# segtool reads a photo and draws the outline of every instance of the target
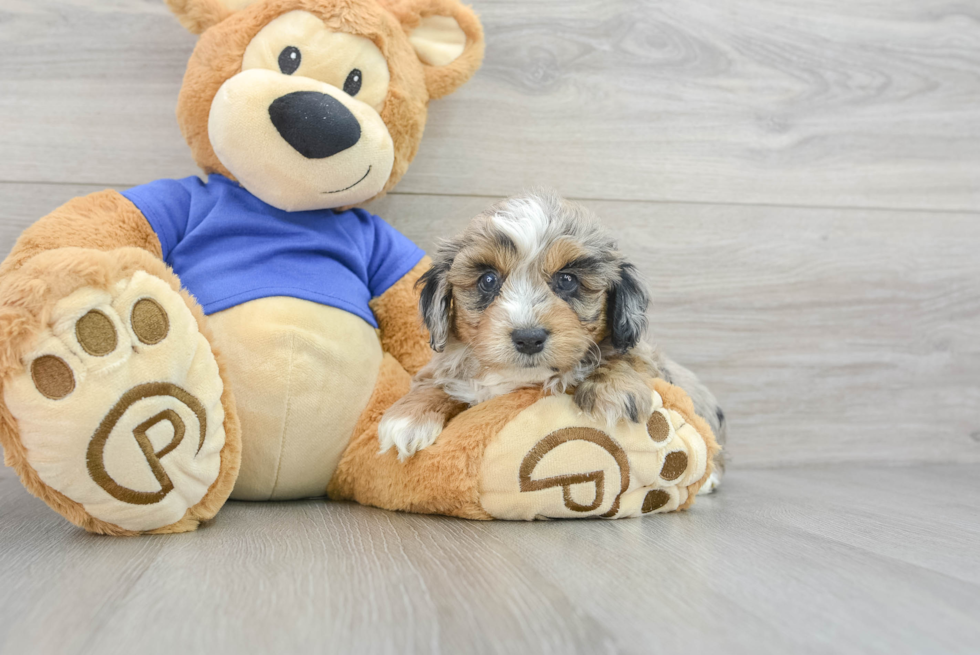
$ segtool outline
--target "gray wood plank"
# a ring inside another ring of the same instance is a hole
[[[106,3],[83,0],[4,0],[0,24],[0,149],[5,153],[0,168],[0,180],[66,181],[128,184],[195,173],[196,168],[179,131],[174,112],[184,69],[196,39],[181,28],[160,0],[115,0]]]
[[[739,507],[738,511],[753,513],[761,520],[799,530],[820,540],[831,540],[912,565],[933,570],[949,577],[980,585],[980,526],[975,515],[980,499],[980,481],[968,477],[975,474],[975,467],[937,464],[919,465],[906,469],[857,468],[846,464],[829,466],[801,475],[793,468],[754,471],[740,479],[740,484],[750,486],[760,495],[773,494],[765,504]],[[913,540],[916,548],[908,548]]]
[[[348,504],[319,501],[228,505],[210,525],[195,534],[128,539],[99,538],[74,529],[26,494],[6,468],[0,474],[0,653],[337,652],[382,653],[472,652],[623,653],[973,653],[980,635],[980,584],[944,567],[935,550],[937,539],[964,545],[955,553],[974,573],[980,564],[979,511],[975,502],[936,507],[934,495],[971,498],[980,493],[980,471],[975,464],[894,469],[849,465],[775,471],[734,469],[722,493],[702,500],[688,513],[612,522],[484,523],[390,513]],[[935,513],[939,522],[906,529],[906,519]],[[924,495],[902,494],[910,478],[931,492]],[[860,544],[847,531],[867,537]]]
[[[488,48],[484,71],[457,95],[434,103],[420,155],[399,189],[415,193],[507,195],[528,184],[549,184],[575,197],[804,205],[863,206],[975,210],[980,208],[980,40],[978,5],[957,0],[746,0],[736,4],[701,1],[581,0],[557,3],[546,0],[474,0],[487,28]],[[5,0],[0,32],[0,180],[131,184],[194,173],[194,169],[172,113],[186,61],[194,42],[155,0]]]
[[[604,623],[617,625],[620,643],[641,652],[774,652],[848,653],[971,652],[976,646],[956,626],[962,620],[976,630],[977,586],[958,577],[932,571],[931,537],[967,542],[966,563],[976,571],[980,554],[980,536],[961,528],[976,523],[977,506],[949,510],[960,528],[944,527],[931,536],[929,524],[918,525],[909,536],[898,529],[910,504],[919,514],[926,514],[930,504],[895,493],[913,472],[906,469],[876,469],[864,466],[843,466],[839,469],[788,468],[781,470],[779,484],[771,484],[771,471],[737,469],[718,495],[701,499],[692,511],[675,522],[630,524],[625,534],[615,534],[603,525],[588,525],[573,537],[565,526],[554,527],[568,546],[559,557],[543,546],[544,537],[515,525],[493,526],[536,569],[547,572],[578,605]],[[890,488],[861,488],[851,505],[830,501],[825,494],[806,495],[796,485],[825,489],[870,473],[888,481]],[[977,489],[976,467],[958,466],[955,477],[940,469],[919,470],[918,480],[955,497],[963,488]],[[826,515],[835,515],[848,530],[868,535],[868,544],[855,545],[819,525]],[[863,500],[870,496],[881,505],[868,511]],[[659,622],[668,617],[652,638],[650,622]],[[632,584],[609,585],[607,580],[628,578]],[[702,625],[696,638],[685,626]],[[646,553],[642,558],[629,557],[627,549]],[[809,524],[817,529],[801,530],[797,524]],[[797,502],[783,502],[786,492]]]
[[[980,239],[980,219],[974,214],[589,201],[648,280],[652,295],[650,339],[700,374],[717,394],[729,418],[731,460],[749,465],[850,461],[906,463],[932,461],[980,462],[980,260],[974,250]],[[369,207],[426,249],[432,249],[438,237],[454,233],[495,199],[393,194]],[[21,229],[70,197],[99,188],[86,186],[0,184],[0,252],[6,252]]]

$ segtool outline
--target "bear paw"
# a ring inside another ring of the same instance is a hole
[[[173,525],[202,500],[219,475],[225,438],[222,380],[212,351],[184,299],[161,279],[139,271],[106,290],[84,287],[57,302],[32,351],[23,358],[25,370],[5,383],[4,400],[15,419],[27,461],[43,483],[82,506],[90,516],[128,531],[147,531]]]
[[[488,444],[481,464],[480,485],[480,505],[494,518],[517,520],[552,518],[620,518],[673,511],[684,506],[689,497],[689,487],[704,478],[708,464],[708,450],[703,436],[675,410],[664,406],[663,398],[652,390],[652,413],[645,424],[621,421],[612,427],[581,412],[567,395],[542,398],[516,416]]]

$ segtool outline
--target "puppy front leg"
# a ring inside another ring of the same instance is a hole
[[[643,362],[633,354],[626,353],[612,355],[606,358],[577,388],[574,395],[574,401],[583,410],[598,420],[605,420],[610,426],[623,419],[638,423],[648,419],[652,411],[652,396],[643,373]]]
[[[424,380],[417,383],[410,392],[400,399],[387,410],[379,424],[378,433],[380,444],[380,452],[386,452],[395,446],[400,460],[404,460],[432,444],[441,432],[447,421],[465,409],[467,405],[453,399],[440,387]]]

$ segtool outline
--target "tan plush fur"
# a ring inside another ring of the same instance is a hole
[[[221,0],[165,0],[168,6],[185,28],[193,34],[200,34],[212,26],[222,21],[232,13]]]
[[[490,401],[461,414],[442,433],[436,443],[404,462],[399,461],[395,452],[378,453],[377,425],[385,409],[408,391],[411,378],[392,357],[386,357],[375,393],[328,488],[330,498],[347,499],[382,508],[420,513],[431,513],[486,520],[491,518],[479,503],[479,468],[486,445],[510,419],[542,397],[539,390],[522,390]]]
[[[28,259],[41,252],[67,246],[105,251],[128,246],[144,249],[159,259],[161,255],[161,247],[157,237],[140,211],[128,200],[116,191],[107,190],[72,199],[26,229],[18,239],[10,254],[0,267],[0,277],[20,268]]]
[[[208,30],[202,35],[188,64],[178,102],[177,115],[182,132],[199,166],[206,172],[233,177],[217,158],[208,137],[208,117],[213,99],[223,82],[240,71],[243,55],[250,41],[270,21],[288,11],[305,10],[319,17],[331,28],[367,38],[375,43],[387,60],[390,74],[389,90],[381,116],[388,128],[394,144],[395,163],[383,191],[391,189],[403,176],[417,151],[426,121],[428,100],[448,94],[472,76],[482,61],[483,39],[481,26],[472,11],[453,0],[401,0],[391,3],[391,11],[383,3],[372,1],[352,2],[348,0],[266,0],[237,12]],[[419,16],[436,13],[455,17],[469,38],[463,54],[449,65],[436,68],[422,64],[409,42],[405,31],[419,22]]]
[[[5,274],[0,285],[0,381],[22,372],[25,367],[19,356],[47,324],[54,304],[83,286],[106,290],[141,269],[165,281],[180,294],[194,316],[202,334],[211,342],[211,335],[201,308],[186,291],[181,291],[179,281],[156,256],[138,248],[124,247],[109,253],[83,248],[61,248],[41,253],[22,264],[18,270]],[[0,442],[4,446],[5,463],[15,469],[27,489],[72,522],[92,532],[116,535],[132,535],[136,533],[91,517],[78,504],[44,484],[30,465],[20,439],[16,422],[4,405],[0,404]],[[230,495],[240,462],[240,433],[232,391],[225,375],[220,353],[212,347],[225,386],[221,401],[225,411],[225,445],[221,452],[221,470],[218,477],[198,504],[188,510],[182,520],[153,532],[180,532],[195,529],[200,521],[212,518]]]
[[[417,27],[422,17],[434,15],[454,17],[466,36],[466,45],[462,54],[451,65],[439,67],[425,66],[425,79],[430,99],[438,99],[451,93],[468,80],[480,66],[484,52],[484,39],[482,27],[477,17],[470,8],[460,5],[457,0],[387,0],[387,4],[392,12],[399,18],[404,28],[409,31]]]
[[[417,312],[418,300],[417,281],[431,265],[431,259],[425,256],[415,267],[398,282],[379,297],[372,300],[370,305],[379,325],[383,350],[392,355],[408,373],[413,375],[432,359],[428,333],[422,325]]]
[[[665,407],[675,410],[689,423],[694,427],[704,440],[707,448],[707,464],[705,472],[701,479],[688,486],[688,499],[677,509],[686,510],[695,502],[698,492],[703,484],[709,479],[715,468],[717,456],[721,449],[710,427],[705,420],[695,413],[693,401],[681,388],[672,385],[661,379],[655,379],[654,388],[662,397]]]

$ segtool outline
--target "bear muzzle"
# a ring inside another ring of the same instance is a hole
[[[394,143],[386,125],[377,110],[327,83],[301,76],[287,76],[275,71],[251,68],[224,81],[212,100],[208,124],[208,136],[218,160],[242,186],[264,202],[286,211],[308,211],[358,204],[378,194],[389,178],[394,162]]]
[[[357,144],[361,136],[361,127],[356,117],[342,102],[327,94],[314,91],[296,91],[275,99],[269,107],[269,116],[277,131],[289,145],[307,159],[325,159],[350,148]]]

